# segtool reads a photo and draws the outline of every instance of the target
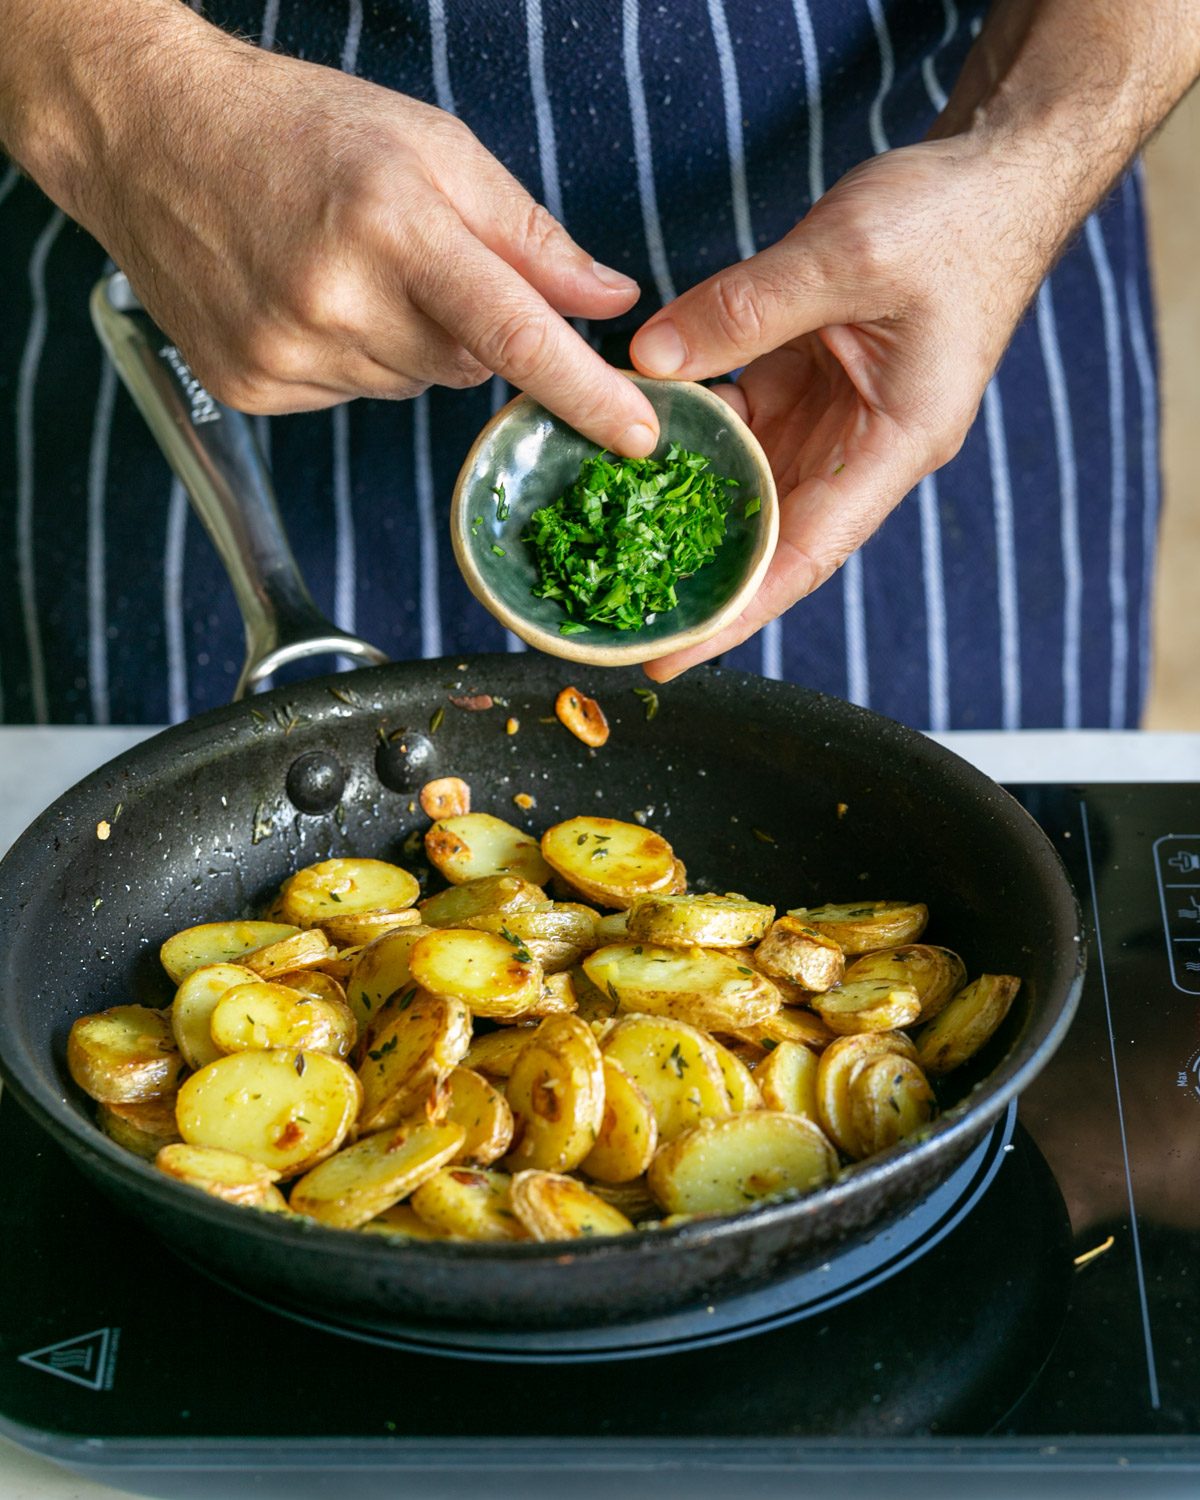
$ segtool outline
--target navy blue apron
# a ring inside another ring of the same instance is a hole
[[[628,317],[589,330],[594,343],[616,361],[639,323],[676,293],[782,236],[837,177],[873,153],[921,139],[951,87],[979,24],[983,0],[612,0],[216,0],[209,19],[291,54],[343,68],[457,113],[595,257],[637,278],[644,295]],[[852,698],[919,728],[1126,727],[1139,722],[1150,665],[1149,607],[1159,500],[1156,364],[1139,175],[1120,184],[1053,272],[1017,333],[959,457],[921,485],[834,580],[724,660]],[[10,722],[164,722],[228,701],[242,656],[241,626],[216,558],[128,399],[106,367],[87,318],[87,291],[106,265],[103,251],[0,158],[0,577],[0,716]],[[297,554],[319,604],[340,624],[375,641],[394,658],[520,648],[471,597],[457,572],[444,525],[448,495],[471,438],[509,393],[497,379],[471,392],[435,389],[408,403],[369,402],[259,422]]]

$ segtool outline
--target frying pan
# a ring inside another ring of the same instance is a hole
[[[512,654],[374,667],[271,691],[172,728],[119,757],[64,795],[28,829],[0,866],[0,1068],[7,1086],[88,1176],[183,1257],[233,1287],[290,1311],[385,1336],[417,1324],[551,1329],[617,1321],[712,1299],[783,1275],[868,1237],[944,1179],[1047,1060],[1067,1030],[1082,984],[1083,948],[1078,907],[1053,847],[1019,805],[981,773],[924,737],[869,712],[798,687],[708,667],[660,689],[660,711],[650,720],[632,690],[646,681],[636,670],[596,672],[578,684],[601,699],[613,727],[609,744],[592,752],[551,718],[563,663]],[[645,820],[671,840],[697,889],[737,890],[780,907],[859,898],[925,900],[933,913],[928,938],[959,950],[970,972],[1011,972],[1024,980],[1011,1014],[983,1054],[945,1083],[941,1115],[923,1138],[880,1154],[809,1197],[765,1204],[738,1216],[593,1242],[500,1245],[392,1241],[240,1209],[170,1181],[102,1136],[65,1066],[66,1035],[77,1016],[119,1003],[167,1004],[172,992],[156,958],[160,942],[185,925],[257,912],[294,868],[344,852],[415,863],[401,852],[407,835],[426,824],[412,799],[425,780],[452,773],[471,784],[475,806],[539,830],[579,812]],[[238,427],[242,469],[261,465],[237,413],[192,427],[187,379],[159,351],[128,302],[108,309],[143,365],[142,407],[173,400],[175,438],[204,448],[217,426]],[[257,472],[257,535],[237,559],[246,588],[266,613],[291,565],[263,473]],[[229,439],[191,467],[172,455],[194,492],[227,468]],[[454,706],[449,697],[487,693],[502,704],[476,713]],[[277,564],[275,581],[253,574],[264,537]],[[312,634],[329,651],[347,643],[318,619]],[[129,1255],[155,1254],[154,1243],[130,1228]],[[528,815],[512,805],[521,791],[536,799]],[[248,628],[248,682],[257,647]],[[508,715],[522,724],[514,737],[503,732]],[[166,371],[158,398],[145,389]]]

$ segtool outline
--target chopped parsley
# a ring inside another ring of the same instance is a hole
[[[591,622],[634,631],[678,604],[677,584],[711,562],[724,538],[734,481],[712,472],[708,458],[672,443],[665,459],[623,459],[601,452],[584,460],[577,478],[557,500],[533,512],[522,538],[530,547],[539,578],[533,594],[560,602],[566,616],[559,633],[575,633]]]
[[[499,483],[492,487],[492,493],[495,499],[496,511],[496,519],[501,522],[508,519],[510,512],[510,506],[506,496],[504,483]]]

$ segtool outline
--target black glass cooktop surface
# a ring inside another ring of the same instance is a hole
[[[17,1442],[119,1485],[151,1494],[257,1495],[548,1492],[570,1471],[575,1493],[622,1491],[653,1474],[655,1493],[701,1494],[720,1475],[747,1493],[795,1493],[801,1474],[825,1476],[818,1493],[857,1493],[851,1474],[887,1470],[892,1496],[936,1490],[968,1496],[1000,1476],[1036,1472],[1035,1495],[1085,1469],[1092,1494],[1130,1478],[1200,1486],[1200,795],[1193,786],[1029,788],[1019,794],[1059,847],[1080,895],[1091,937],[1090,973],[1078,1016],[1064,1046],[1020,1102],[937,1195],[881,1236],[878,1249],[718,1310],[656,1324],[555,1359],[533,1346],[485,1350],[373,1344],[248,1303],[183,1264],[95,1192],[7,1097],[0,1101],[0,1245],[0,1430]]]

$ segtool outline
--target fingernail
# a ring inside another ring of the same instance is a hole
[[[627,292],[638,289],[638,283],[632,278],[613,268],[593,260],[592,265],[592,272],[594,277],[610,288]]]
[[[657,445],[657,435],[649,425],[641,422],[631,425],[625,430],[616,446],[625,457],[645,457],[651,454]]]
[[[653,324],[641,330],[633,340],[632,349],[640,366],[650,374],[666,376],[674,373],[681,368],[685,361],[687,353],[684,343],[674,324],[667,319]]]

